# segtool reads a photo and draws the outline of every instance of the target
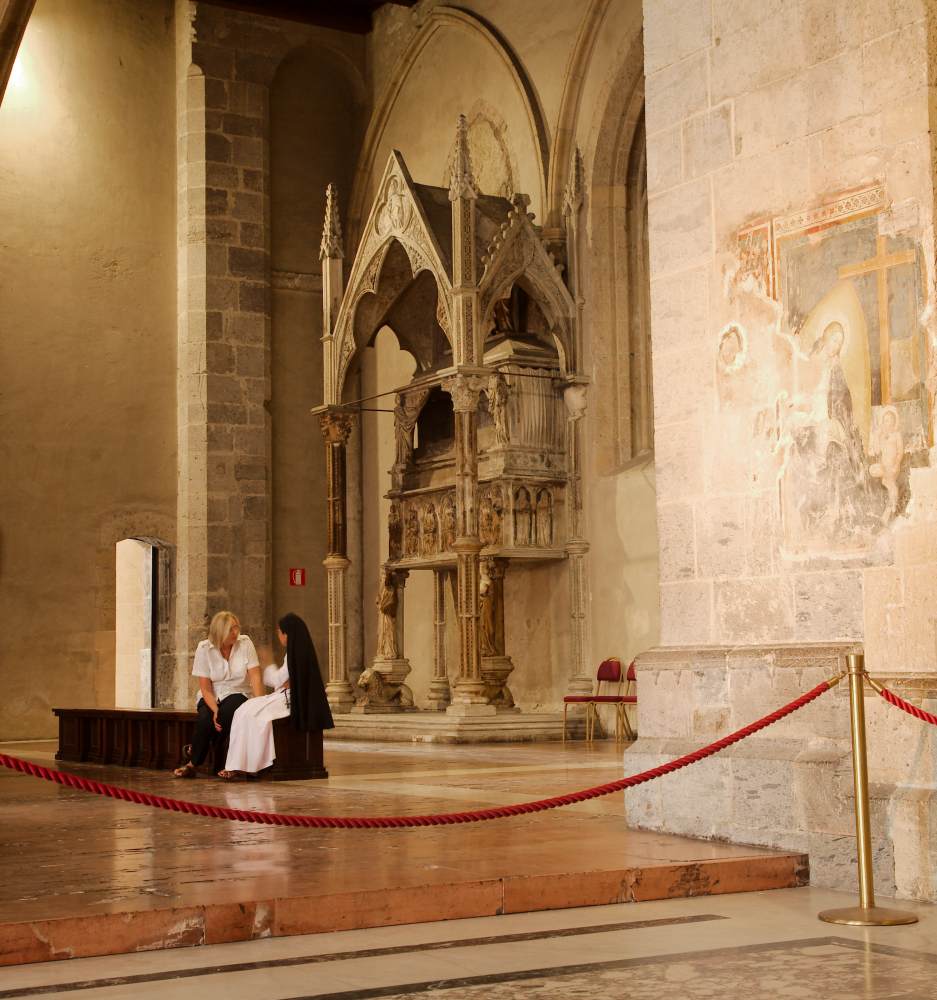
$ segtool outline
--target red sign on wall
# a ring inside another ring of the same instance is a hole
[[[290,568],[289,573],[289,578],[290,586],[303,587],[306,585],[306,572],[305,568]]]

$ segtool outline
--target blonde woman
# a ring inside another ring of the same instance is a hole
[[[240,634],[240,624],[236,616],[228,611],[221,611],[214,616],[209,627],[209,637],[201,642],[196,649],[192,673],[198,680],[200,692],[196,704],[198,716],[195,735],[186,763],[172,772],[178,778],[195,778],[198,767],[205,759],[212,744],[219,739],[227,741],[234,712],[251,694],[262,695],[264,690],[258,657],[250,637]]]

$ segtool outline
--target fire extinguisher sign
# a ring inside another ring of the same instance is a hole
[[[306,572],[305,568],[290,568],[289,573],[289,578],[290,586],[299,587],[304,587],[306,584]]]

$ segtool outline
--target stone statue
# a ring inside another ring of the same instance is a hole
[[[405,684],[396,684],[388,682],[380,671],[368,666],[359,676],[356,685],[364,693],[360,704],[380,706],[393,706],[403,708],[410,708],[414,706],[414,701],[411,689]]]
[[[405,527],[405,543],[407,555],[419,555],[419,529],[420,531],[419,518],[416,509],[411,505],[407,512]]]
[[[409,422],[407,410],[404,401],[403,393],[396,396],[396,403],[394,409],[394,428],[396,447],[395,465],[402,467],[407,466],[412,458],[413,450],[413,424]]]
[[[390,559],[399,559],[402,553],[402,545],[403,525],[401,517],[400,506],[397,501],[392,501],[388,516],[389,555]]]
[[[536,501],[536,545],[543,547],[550,547],[553,543],[553,499],[550,490],[545,488],[538,491]]]
[[[487,559],[480,562],[479,607],[479,648],[482,656],[498,656],[497,639],[497,624],[496,589],[494,581],[491,576]]]
[[[507,382],[501,374],[497,374],[490,377],[487,390],[487,395],[490,415],[494,426],[496,443],[500,446],[507,446],[510,442],[507,408],[508,410],[509,388]]]
[[[495,329],[499,332],[513,332],[515,328],[512,313],[512,304],[510,298],[502,298],[495,301],[494,314]]]
[[[518,546],[526,546],[531,544],[533,513],[530,494],[526,487],[521,486],[515,493],[514,510],[514,544]]]
[[[455,541],[456,533],[456,508],[454,499],[451,494],[447,494],[442,504],[442,515],[441,538],[440,550],[444,552],[451,551]]]
[[[486,492],[482,497],[479,506],[479,534],[482,545],[491,545],[495,544],[494,524],[494,511],[490,495]]]
[[[424,508],[421,519],[422,523],[422,551],[424,555],[432,555],[436,553],[438,542],[438,523],[434,505],[431,503]]]
[[[394,660],[398,658],[397,635],[397,623],[396,619],[398,604],[397,593],[393,573],[385,571],[382,576],[382,582],[377,596],[376,603],[379,613],[377,651],[378,659]]]

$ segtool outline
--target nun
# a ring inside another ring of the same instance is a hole
[[[286,651],[282,666],[270,665],[262,672],[265,686],[275,689],[272,694],[253,698],[241,705],[234,714],[231,726],[229,747],[224,768],[219,774],[222,779],[235,780],[268,768],[275,760],[273,720],[289,716],[294,727],[302,733],[335,728],[321,675],[314,646],[305,622],[297,615],[288,613],[278,623],[277,638]]]

